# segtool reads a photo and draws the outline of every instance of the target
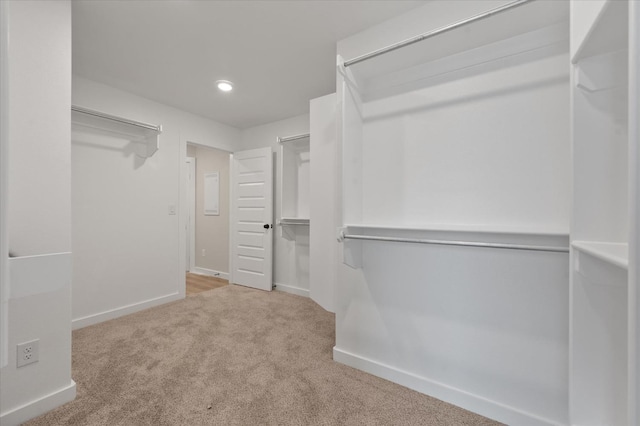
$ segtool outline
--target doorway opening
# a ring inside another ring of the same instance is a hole
[[[229,218],[230,198],[229,194],[230,182],[230,152],[187,141],[185,165],[185,186],[186,200],[185,223],[185,293],[188,296],[228,285],[229,275]]]

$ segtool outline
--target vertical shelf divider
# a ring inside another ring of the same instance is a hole
[[[638,80],[638,76],[640,72],[640,11],[640,4],[636,1],[630,1],[629,6],[629,86],[628,91],[629,95],[628,112],[630,117],[628,130],[629,146],[629,192],[630,236],[629,240],[628,313],[629,322],[628,327],[628,425],[637,425],[640,421],[640,363],[639,359],[640,355],[640,273],[638,269],[640,265],[640,126],[639,118],[640,112],[640,86]]]
[[[571,229],[570,356],[570,378],[569,382],[570,424],[637,425],[637,355],[637,317],[638,171],[637,40],[637,2],[607,0],[597,2],[571,1],[572,46],[574,71],[572,78],[573,212]]]

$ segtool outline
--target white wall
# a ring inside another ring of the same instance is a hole
[[[337,279],[336,272],[337,255],[339,247],[337,239],[337,209],[338,205],[337,194],[338,177],[337,168],[338,161],[336,93],[310,100],[310,143],[311,149],[310,180],[310,223],[310,297],[327,311],[334,312],[334,290]]]
[[[240,150],[247,150],[271,146],[274,152],[279,151],[279,145],[277,141],[277,137],[283,137],[300,134],[309,133],[309,114],[304,114],[299,116],[293,117],[279,121],[244,129],[241,130],[240,140]]]
[[[309,218],[310,200],[310,188],[309,184],[310,174],[310,142],[308,138],[299,140],[286,142],[281,146],[282,158],[278,163],[282,169],[282,175],[283,183],[280,196],[282,200],[281,209],[282,217],[289,218]]]
[[[339,263],[336,291],[336,343],[334,359],[509,424],[566,424],[568,417],[568,259],[566,254],[377,242],[349,242],[341,246],[339,255],[361,253],[351,266]],[[563,234],[562,243],[567,245],[569,184],[568,59],[566,53],[525,63],[510,62],[502,69],[446,83],[438,82],[427,88],[372,101],[363,105],[362,143],[344,147],[348,153],[361,151],[356,162],[344,164],[342,190],[349,186],[351,198],[359,197],[359,212],[351,208],[349,219],[382,225],[428,228],[444,222],[476,231],[510,227],[535,234],[511,236],[516,239],[541,238],[540,230]],[[338,43],[338,53],[346,60],[475,14],[505,2],[436,1]],[[444,235],[433,231],[417,237],[410,232],[407,237],[462,240],[481,237],[456,231]],[[540,208],[503,184],[522,184],[529,195],[538,190],[545,204]],[[342,143],[360,138],[352,123],[345,123],[344,134],[357,135]],[[496,233],[483,233],[481,238],[505,238]],[[488,212],[510,200],[506,209]],[[523,115],[502,119],[519,110]],[[342,86],[338,83],[338,99],[342,99]],[[531,116],[531,123],[518,120]],[[499,157],[509,150],[508,159]],[[351,173],[353,165],[360,173]]]
[[[309,295],[309,230],[299,226],[294,229],[284,229],[274,223],[275,232],[274,237],[274,273],[273,280],[276,285],[276,289],[307,296]],[[275,186],[274,191],[275,196],[274,200],[275,212],[273,217],[277,220],[280,216],[281,197],[280,184],[282,177],[281,170],[277,167],[279,163],[278,157],[280,150],[277,138],[300,134],[309,133],[309,115],[302,115],[289,119],[241,130],[241,149],[246,150],[264,147],[271,147],[274,154]]]
[[[75,398],[75,384],[71,378],[71,265],[70,138],[71,71],[71,4],[67,1],[46,1],[26,2],[17,1],[3,4],[3,13],[8,12],[10,42],[8,49],[8,80],[10,84],[8,122],[9,180],[8,212],[9,248],[15,257],[9,260],[10,273],[8,311],[8,364],[0,370],[0,423],[7,426],[17,424]],[[16,345],[39,338],[39,362],[16,369]]]
[[[70,207],[67,202],[70,198],[70,187],[60,182],[68,183],[70,175],[69,147],[64,143],[64,149],[44,150],[39,149],[53,134],[63,139],[69,135],[69,112],[59,106],[60,101],[68,102],[69,93],[67,60],[69,53],[61,38],[70,36],[60,30],[33,9],[13,4],[16,22],[10,22],[11,52],[24,51],[34,51],[32,55],[24,55],[19,58],[11,57],[10,80],[10,119],[11,161],[9,165],[11,184],[9,190],[9,249],[13,256],[24,256],[70,250]],[[56,62],[66,66],[52,67],[47,78],[39,73],[58,52],[62,57]],[[34,102],[39,93],[45,100],[49,96],[57,107],[49,109],[45,103],[36,102],[40,116],[33,114]],[[51,7],[55,17],[65,24],[66,12],[62,5],[57,8]],[[37,24],[47,25],[35,34],[28,33],[38,28]],[[57,87],[52,81],[64,82],[65,86]],[[46,37],[46,30],[57,32],[50,37]],[[35,140],[39,145],[30,145]]]
[[[419,90],[365,103],[364,109],[363,182],[363,222],[367,224],[382,224],[420,226],[424,224],[479,225],[494,229],[510,229],[568,233],[570,206],[570,163],[569,130],[567,53],[563,52],[546,58],[532,58],[523,64],[511,59],[506,67],[460,78]]]
[[[72,147],[72,188],[74,265],[73,270],[73,327],[77,328],[179,298],[184,297],[185,243],[183,207],[187,204],[184,190],[186,146],[187,141],[231,151],[237,148],[240,134],[238,130],[74,75],[73,82],[73,104],[115,115],[163,126],[159,150],[151,157],[144,160],[134,155],[128,141],[76,129],[73,134]],[[176,206],[177,215],[169,214],[169,206]]]

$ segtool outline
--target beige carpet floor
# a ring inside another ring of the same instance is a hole
[[[42,425],[418,425],[494,425],[498,423],[440,401],[335,362],[332,358],[335,323],[334,317],[308,299],[279,292],[264,292],[231,285],[192,296],[183,300],[75,331],[73,335],[73,378],[78,383],[76,400],[27,423],[31,426]]]

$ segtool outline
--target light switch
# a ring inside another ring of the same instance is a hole
[[[168,214],[171,215],[176,215],[176,205],[174,204],[170,204],[168,207]]]

